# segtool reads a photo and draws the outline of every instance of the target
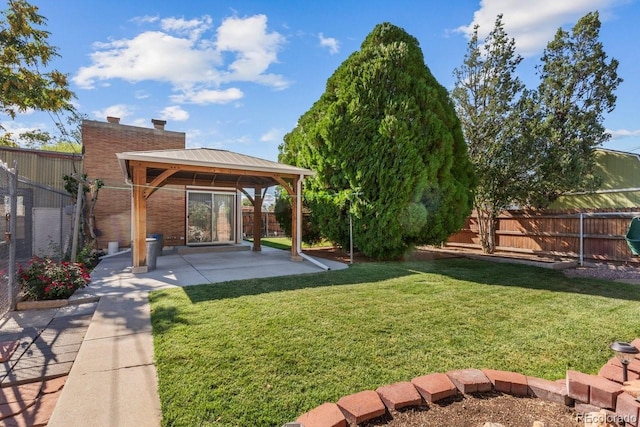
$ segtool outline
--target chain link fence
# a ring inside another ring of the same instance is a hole
[[[0,200],[2,200],[2,218],[4,222],[0,245],[0,306],[0,316],[13,309],[19,289],[16,273],[20,265],[26,265],[32,257],[50,257],[58,260],[62,259],[70,243],[71,217],[71,198],[69,194],[46,185],[39,184],[19,175],[15,163],[12,169],[0,161]]]
[[[22,263],[33,256],[42,257],[48,257],[58,260],[62,259],[69,251],[72,213],[73,209],[71,196],[64,191],[34,182],[24,177],[18,176],[17,203],[17,260]]]
[[[16,255],[16,241],[15,237],[16,233],[17,205],[17,172],[14,166],[11,170],[7,164],[0,162],[0,194],[2,194],[2,220],[4,227],[1,234],[0,247],[0,315],[3,315],[14,307],[18,290]]]

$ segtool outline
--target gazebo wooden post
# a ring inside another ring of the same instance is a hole
[[[147,206],[146,199],[144,194],[146,182],[146,167],[137,161],[133,166],[133,195],[132,206],[133,228],[132,238],[133,264],[133,273],[140,273],[148,271],[147,263],[146,244],[146,228]]]
[[[292,181],[292,188],[294,192],[291,194],[292,200],[292,205],[291,203],[292,211],[291,238],[292,238],[291,251],[291,261],[302,261],[302,257],[299,255],[298,240],[299,240],[298,236],[299,234],[298,223],[301,219],[298,214],[298,206],[302,201],[298,199],[301,197],[300,177],[295,176]]]
[[[259,185],[254,188],[254,193],[253,204],[254,210],[253,214],[254,218],[253,223],[253,245],[252,250],[257,252],[261,250],[261,241],[262,219],[262,206],[263,200],[261,191],[263,190]]]

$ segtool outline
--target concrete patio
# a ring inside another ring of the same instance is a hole
[[[264,247],[260,253],[247,250],[226,252],[222,251],[163,255],[157,258],[157,268],[153,271],[141,274],[132,274],[131,253],[125,253],[103,259],[92,273],[92,284],[87,288],[76,292],[70,300],[80,302],[99,297],[97,305],[49,421],[48,426],[83,426],[89,424],[96,426],[160,426],[161,416],[153,351],[148,293],[159,289],[254,278],[322,272],[322,268],[307,260],[300,262],[290,261],[290,252]],[[33,317],[40,324],[48,324],[42,316],[50,316],[51,320],[60,315],[56,310],[48,310],[45,314],[33,309]],[[318,260],[332,269],[348,268],[346,264],[325,260]],[[29,319],[28,313],[22,312],[21,319]],[[28,323],[23,322],[24,330],[30,331]],[[65,332],[57,332],[61,337]]]

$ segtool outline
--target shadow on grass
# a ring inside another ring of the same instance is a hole
[[[190,300],[194,303],[214,300],[234,298],[268,293],[320,287],[350,285],[362,283],[373,283],[416,274],[415,272],[405,267],[400,263],[376,263],[355,265],[343,270],[334,270],[317,273],[232,281],[206,285],[187,286],[183,288]]]
[[[179,324],[185,325],[189,325],[189,322],[184,317],[179,315],[178,310],[175,306],[170,306],[166,307],[162,306],[154,310],[151,317],[151,321],[154,334],[161,335],[175,326]],[[161,297],[162,297],[161,293],[156,294]]]
[[[187,286],[183,290],[192,303],[241,297],[269,293],[330,286],[338,286],[378,282],[427,273],[445,276],[452,279],[487,285],[514,287],[596,296],[633,301],[640,301],[640,286],[616,282],[592,279],[567,277],[560,271],[523,265],[457,258],[449,259],[421,261],[368,263],[352,265],[349,269],[310,274],[232,281],[207,285]]]
[[[560,270],[518,264],[502,263],[487,261],[460,258],[453,260],[441,260],[437,266],[437,270],[433,272],[458,280],[462,280],[487,285],[505,286],[593,296],[631,301],[640,301],[640,285],[588,278],[568,277]]]

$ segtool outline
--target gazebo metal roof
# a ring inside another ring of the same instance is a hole
[[[239,188],[259,186],[266,187],[283,183],[275,177],[288,178],[303,176],[314,176],[314,172],[310,170],[224,150],[205,148],[187,149],[139,151],[118,153],[117,158],[128,182],[132,180],[132,162],[144,162],[147,166],[147,182],[152,182],[166,170],[173,170],[171,176],[167,178],[165,184],[205,185],[216,185]]]

